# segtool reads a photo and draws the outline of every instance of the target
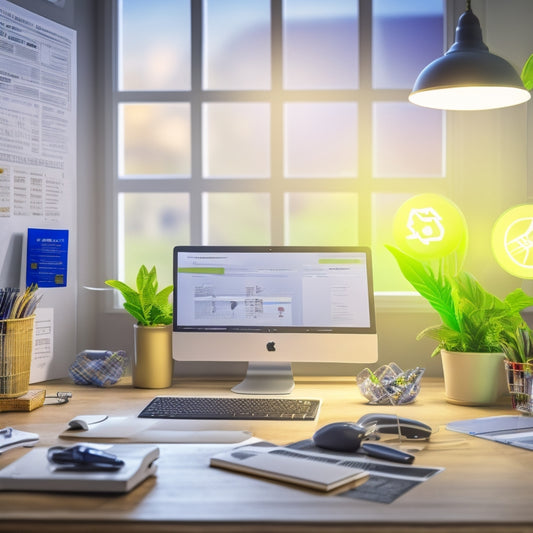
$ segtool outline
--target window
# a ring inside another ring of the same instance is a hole
[[[382,243],[392,242],[392,216],[406,198],[422,192],[446,193],[449,188],[446,170],[444,113],[407,104],[407,96],[419,70],[444,51],[444,0],[150,0],[116,0],[113,111],[107,119],[113,122],[115,154],[113,189],[118,277],[132,283],[140,263],[157,266],[161,284],[171,283],[171,249],[178,244],[371,245],[373,249],[376,291],[410,290]]]

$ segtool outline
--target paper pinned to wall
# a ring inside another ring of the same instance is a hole
[[[38,307],[35,314],[33,346],[32,360],[30,370],[30,383],[37,383],[48,379],[48,370],[51,363],[54,351],[53,349],[54,315],[54,308],[42,308]]]
[[[26,279],[26,238],[28,228],[57,229],[69,231],[71,236],[76,235],[76,181],[77,43],[75,31],[5,0],[0,0],[0,61],[2,73],[0,80],[0,205],[0,286],[24,286]],[[72,238],[67,251],[69,260],[62,261],[69,273],[60,274],[57,280],[65,280],[63,286],[57,284],[52,288],[39,288],[43,295],[40,307],[53,308],[57,330],[54,343],[47,343],[46,365],[39,354],[39,378],[50,379],[66,376],[70,362],[76,351],[76,304],[77,280],[75,259],[77,255],[76,239]]]
[[[54,229],[28,228],[26,280],[26,286],[36,285],[40,288],[63,287],[67,285],[68,249],[68,240],[69,234],[68,230]]]

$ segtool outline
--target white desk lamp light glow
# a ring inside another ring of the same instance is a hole
[[[455,42],[445,54],[425,67],[419,75],[409,96],[409,102],[424,107],[447,110],[482,110],[499,108],[517,105],[528,101],[532,97],[524,86],[518,73],[506,60],[489,52],[488,47],[484,44],[479,19],[472,13],[470,0],[466,1],[466,10],[459,18],[455,36]]]

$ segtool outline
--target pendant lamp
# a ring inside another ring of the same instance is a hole
[[[419,106],[447,110],[479,110],[506,107],[524,103],[531,98],[530,93],[525,89],[517,72],[506,60],[489,52],[487,46],[483,43],[481,27],[478,19],[471,10],[471,2],[467,0],[465,12],[460,16],[456,29],[455,41],[446,54],[426,66],[419,75],[409,96],[409,101]]]

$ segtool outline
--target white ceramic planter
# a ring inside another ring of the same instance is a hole
[[[504,353],[496,353],[449,352],[441,349],[441,356],[444,378],[446,400],[450,403],[469,406],[493,404],[504,391],[505,384]]]

